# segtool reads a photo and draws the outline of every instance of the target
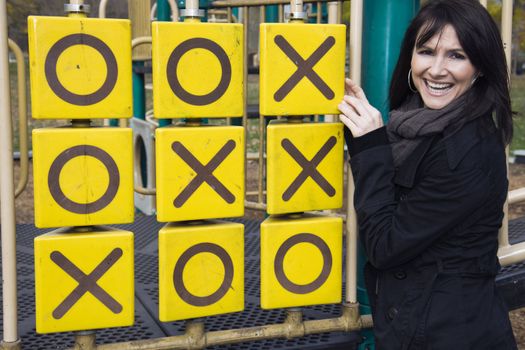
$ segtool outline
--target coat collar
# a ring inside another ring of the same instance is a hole
[[[427,137],[414,151],[405,161],[399,169],[396,169],[396,173],[394,179],[394,183],[401,186],[409,188],[413,187],[417,171],[420,164],[431,147],[435,143],[442,138],[444,143],[448,162],[450,169],[455,169],[463,158],[472,147],[479,141],[480,137],[477,131],[477,122],[469,122],[456,132],[445,130],[442,135],[435,135],[431,137]]]

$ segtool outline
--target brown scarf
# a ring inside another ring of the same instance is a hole
[[[465,95],[461,96],[450,103],[442,109],[430,109],[422,107],[422,102],[419,95],[414,95],[410,99],[397,110],[392,110],[389,115],[389,121],[386,128],[389,140],[391,144],[394,162],[394,166],[398,167],[404,162],[423,140],[427,136],[434,135],[442,132],[448,126],[459,120],[462,114],[465,101]]]

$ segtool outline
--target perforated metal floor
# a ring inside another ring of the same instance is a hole
[[[134,232],[135,238],[135,326],[96,330],[97,344],[156,338],[181,334],[184,330],[184,322],[161,323],[158,319],[158,252],[157,239],[158,231],[164,224],[156,222],[156,218],[138,215],[133,224],[114,226]],[[33,238],[50,230],[40,230],[31,225],[17,225],[17,252],[19,328],[23,349],[63,349],[74,346],[74,335],[69,332],[43,335],[35,333]],[[285,310],[264,310],[260,309],[259,292],[260,277],[259,270],[259,228],[260,222],[247,220],[233,220],[245,224],[245,308],[243,312],[205,318],[206,329],[211,331],[256,326],[282,322],[285,317]],[[209,349],[264,349],[268,350],[281,349],[303,349],[307,350],[320,349],[354,349],[359,338],[359,334],[337,333],[325,333],[292,340],[277,339],[213,347]],[[321,305],[303,308],[305,319],[319,319],[340,316],[341,305]],[[0,316],[0,331],[3,320]]]

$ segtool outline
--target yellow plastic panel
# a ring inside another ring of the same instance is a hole
[[[229,117],[242,116],[244,108],[243,57],[243,28],[241,24],[192,23],[154,22],[152,27],[153,100],[154,114],[156,118],[172,118]]]
[[[305,24],[269,24],[265,23],[260,25],[260,112],[264,115],[295,115],[318,114],[339,114],[337,106],[342,99],[344,93],[345,39],[345,25]]]
[[[301,218],[271,217],[265,220],[261,225],[261,308],[268,309],[334,303],[341,302],[342,290],[342,219],[334,217],[320,217],[306,216]]]
[[[159,319],[165,322],[242,311],[244,307],[244,225],[236,223],[213,221],[194,224],[170,223],[160,230],[159,235]]]
[[[133,194],[132,131],[128,128],[50,128],[33,130],[34,199],[35,203],[35,225],[40,228],[67,226],[81,226],[107,224],[130,223],[134,217]]]
[[[134,325],[134,270],[133,233],[106,227],[95,227],[94,231],[83,233],[74,233],[66,228],[56,230],[37,237],[34,242],[35,255],[36,329],[38,333],[45,333],[125,326]]]
[[[312,210],[334,209],[342,207],[343,189],[343,128],[341,123],[314,123],[292,124],[275,120],[271,122],[267,129],[267,211],[271,214],[278,214],[300,212]]]
[[[201,127],[182,127],[160,128],[156,129],[156,168],[157,204],[157,220],[161,222],[193,220],[201,219],[235,217],[244,215],[244,128],[237,126],[206,126]]]
[[[28,25],[32,110],[32,117],[36,119],[84,119],[107,118],[128,118],[132,116],[131,26],[129,20],[29,16]]]

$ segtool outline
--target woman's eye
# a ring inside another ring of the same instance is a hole
[[[432,51],[427,49],[421,49],[423,50],[419,50],[418,53],[418,54],[423,55],[431,55],[432,53]]]
[[[466,58],[464,55],[456,52],[454,52],[450,54],[450,57],[454,59],[457,59],[462,60]]]

